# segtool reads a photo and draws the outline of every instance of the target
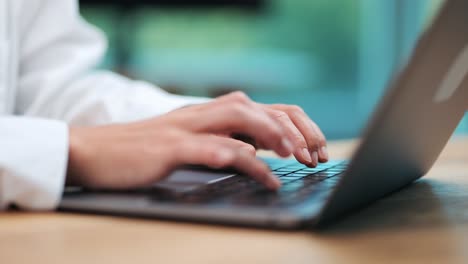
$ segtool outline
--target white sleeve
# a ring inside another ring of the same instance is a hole
[[[35,12],[27,17],[31,21],[22,24],[29,26],[22,29],[26,32],[21,34],[20,65],[21,73],[18,87],[19,91],[16,112],[23,115],[38,116],[63,120],[70,124],[85,125],[132,121],[162,114],[185,105],[204,102],[208,99],[172,95],[148,83],[131,80],[110,72],[102,71],[97,71],[93,69],[101,60],[106,48],[106,42],[101,32],[85,22],[79,15],[77,0],[41,0]]]
[[[25,209],[53,209],[58,203],[62,194],[68,154],[68,130],[65,123],[57,121],[19,117],[0,117],[0,137],[1,141],[0,158],[0,210],[12,204]]]
[[[68,147],[68,133],[67,124],[76,125],[91,125],[107,123],[132,121],[162,114],[185,105],[205,102],[207,99],[171,95],[147,83],[133,81],[110,72],[98,72],[93,69],[100,61],[107,47],[103,35],[80,18],[76,0],[29,0],[23,1],[16,23],[18,43],[19,69],[15,107],[15,114],[23,117],[0,117],[0,207],[4,208],[12,203],[27,209],[54,209],[61,196],[66,174]],[[38,117],[47,119],[33,119]]]

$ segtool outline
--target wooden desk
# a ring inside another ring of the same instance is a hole
[[[0,262],[5,264],[20,263],[225,263],[432,263],[468,263],[468,138],[457,138],[452,140],[435,166],[427,176],[410,187],[357,213],[324,231],[301,231],[287,232],[138,219],[58,213],[24,213],[12,212],[0,214]],[[334,142],[330,148],[334,158],[346,157],[354,146],[353,142]]]

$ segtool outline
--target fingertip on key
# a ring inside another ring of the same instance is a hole
[[[267,187],[272,190],[276,190],[280,188],[281,187],[281,183],[280,181],[275,175],[271,174],[270,175],[270,180],[268,182]]]
[[[319,152],[316,151],[312,152],[311,156],[312,158],[312,164],[315,166],[319,165],[318,164],[318,153]]]
[[[319,150],[319,154],[322,161],[327,162],[329,160],[329,156],[328,151],[326,146],[322,146]]]

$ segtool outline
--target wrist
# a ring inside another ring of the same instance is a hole
[[[67,168],[66,185],[78,186],[81,185],[79,167],[80,162],[83,158],[84,153],[83,149],[82,130],[81,128],[76,128],[70,127],[69,132],[69,142],[68,161]]]

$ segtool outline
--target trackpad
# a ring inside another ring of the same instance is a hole
[[[184,192],[193,190],[200,187],[227,179],[236,175],[235,173],[231,172],[207,170],[178,169],[169,176],[164,180],[153,185],[157,189],[162,189],[166,191],[177,192]]]

